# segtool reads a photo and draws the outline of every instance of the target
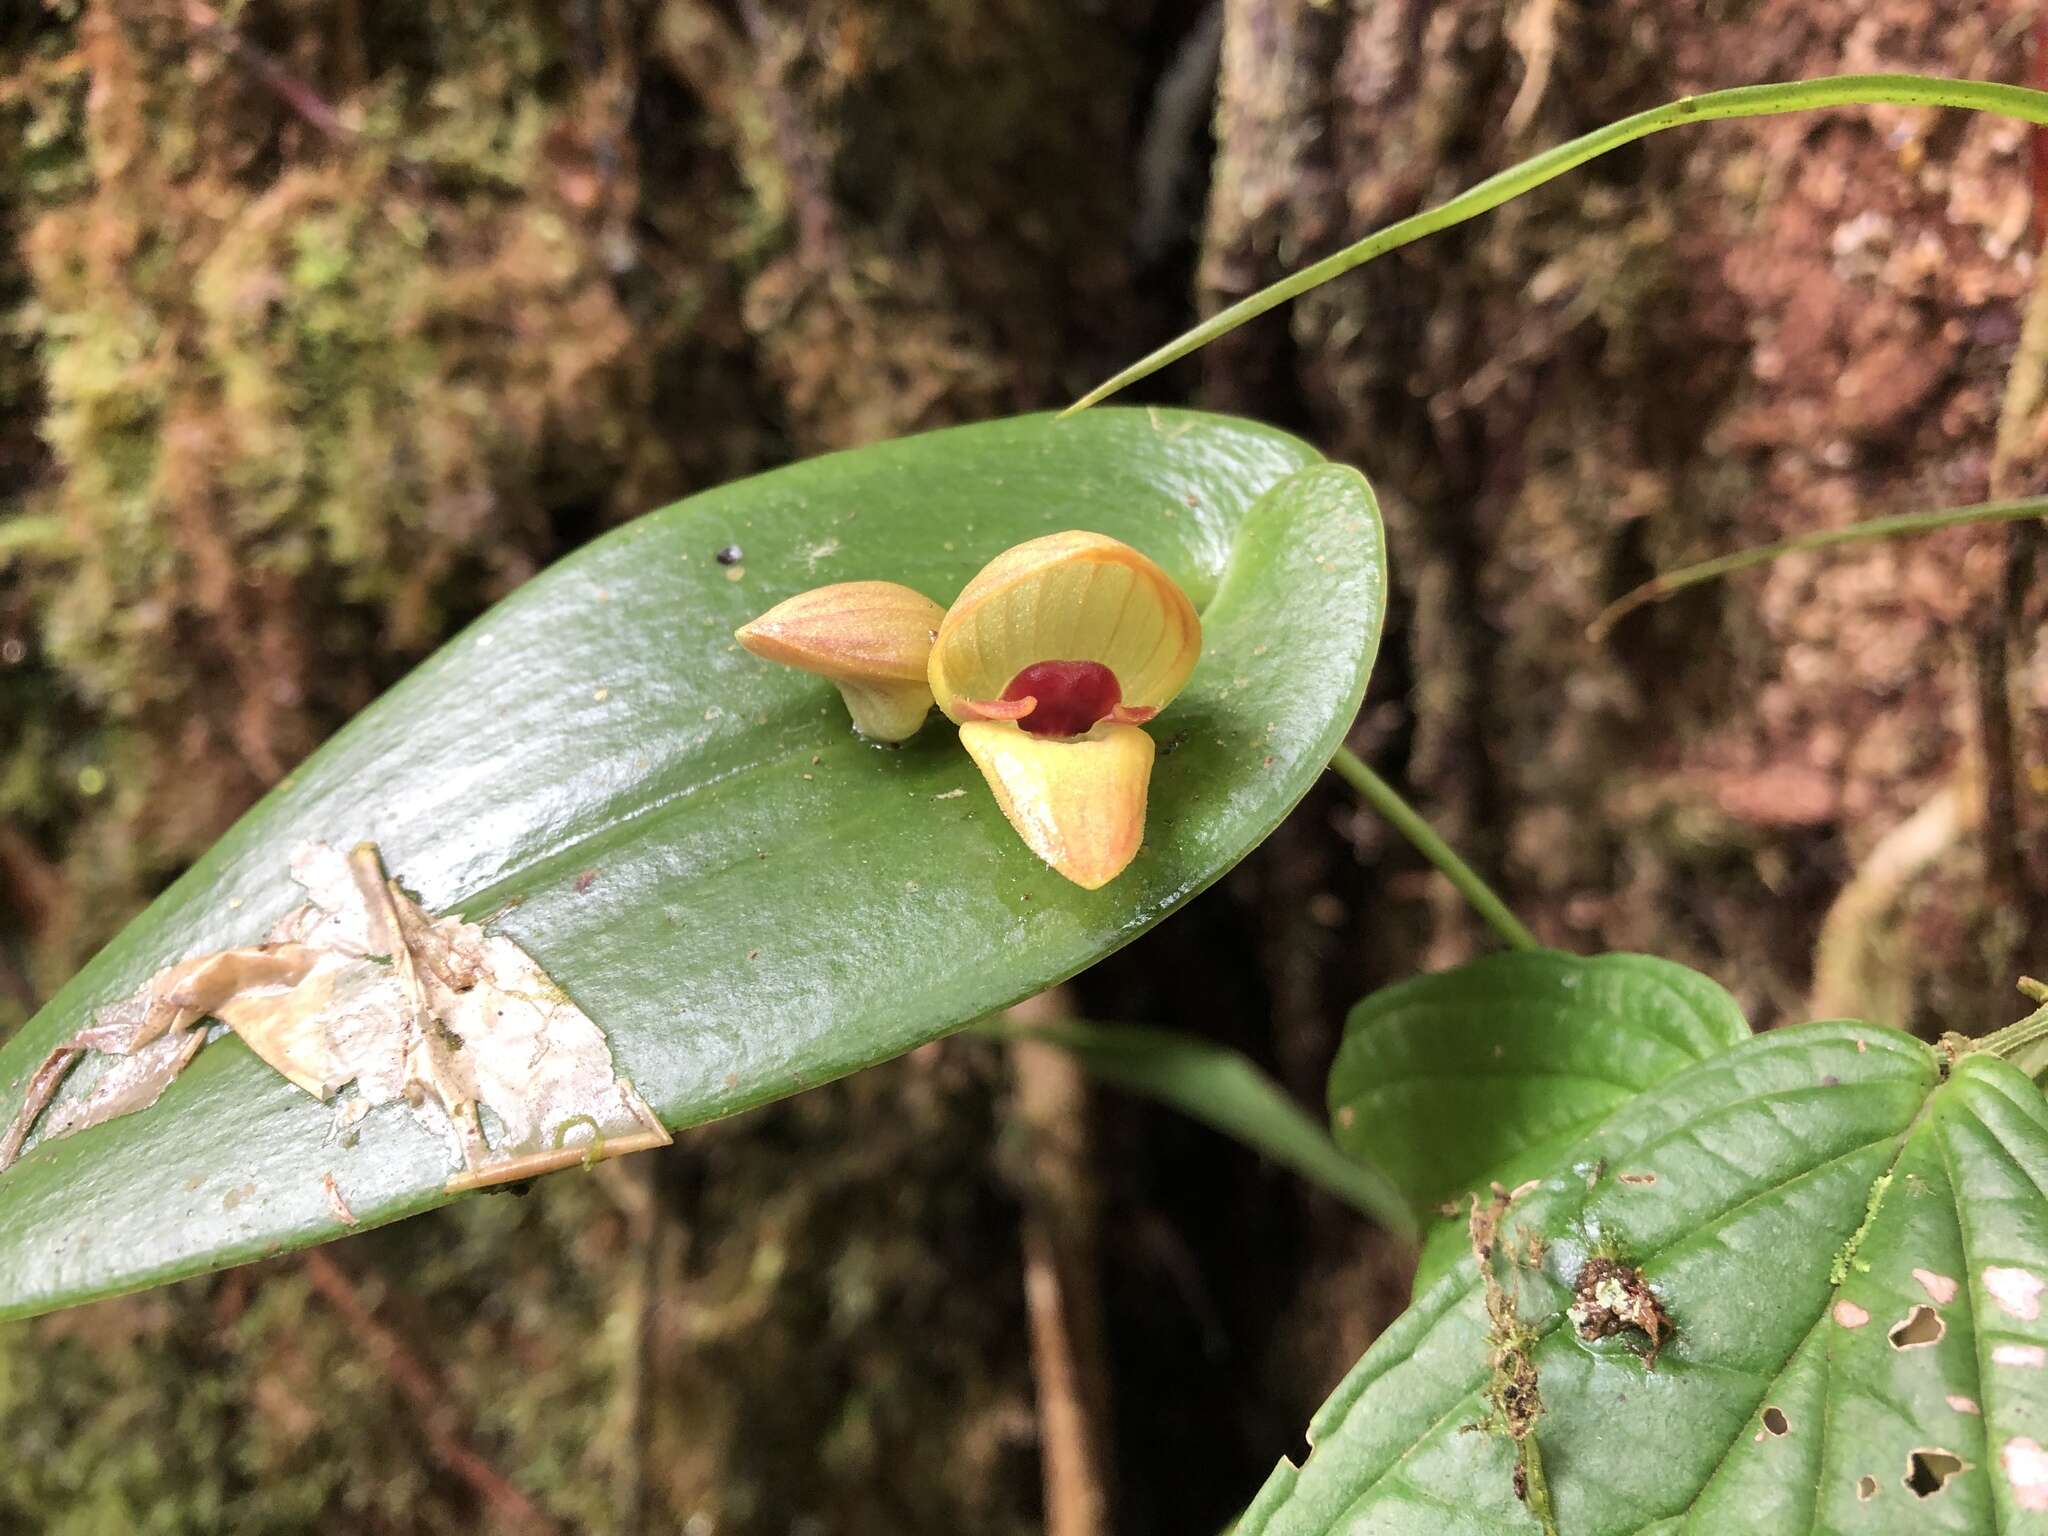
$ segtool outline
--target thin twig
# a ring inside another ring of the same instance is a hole
[[[1435,831],[1386,781],[1347,748],[1340,747],[1330,760],[1330,767],[1449,880],[1473,909],[1513,949],[1540,949],[1538,940],[1478,874]]]
[[[1017,1180],[1023,1205],[1022,1240],[1026,1305],[1039,1419],[1046,1536],[1105,1536],[1110,1528],[1107,1375],[1097,1267],[1097,1199],[1087,1132],[1087,1081],[1077,1061],[1055,1046],[1020,1038],[1011,1046],[1015,1079],[1014,1122],[1022,1134],[1025,1163]],[[1041,997],[1009,1011],[1012,1018],[1027,1023],[1059,1010],[1050,999]]]
[[[618,1206],[626,1224],[627,1260],[621,1267],[623,1293],[620,1305],[629,1318],[628,1337],[617,1377],[614,1406],[619,1419],[620,1451],[615,1467],[616,1536],[640,1536],[647,1527],[647,1451],[649,1431],[649,1380],[657,1341],[655,1323],[660,1287],[664,1226],[657,1185],[660,1164],[655,1158],[633,1158],[609,1164],[599,1170],[599,1179]]]
[[[2007,972],[2032,923],[2031,905],[2025,902],[2020,752],[2012,717],[2011,666],[2013,652],[2024,641],[2024,611],[2040,537],[2039,520],[2025,520],[2006,529],[1998,601],[1977,625],[1973,648],[1984,777],[1984,816],[1981,833],[1989,907],[1996,914],[2017,916],[1992,937],[1994,971]],[[1993,496],[2008,496],[2030,481],[2038,487],[2040,474],[2039,437],[2044,402],[2048,402],[2048,263],[2037,262],[2036,277],[2027,303],[2017,348],[2008,369],[1989,473],[1989,489]],[[2037,156],[2043,131],[2033,132]]]
[[[227,25],[219,12],[202,0],[184,0],[183,8],[186,21],[196,35],[242,65],[262,85],[318,131],[336,142],[351,142],[356,135],[334,107],[304,81],[293,74],[271,54],[244,38]]]
[[[1855,543],[1921,534],[1953,526],[2037,519],[2048,515],[2048,496],[1990,502],[1929,512],[1893,515],[1814,532],[1742,550],[1661,574],[1612,603],[1588,627],[1587,636],[1596,642],[1605,639],[1619,620],[1641,607],[1665,600],[1685,589],[1795,553]]]
[[[802,47],[794,32],[779,33],[756,0],[739,0],[739,15],[757,59],[755,83],[769,123],[772,153],[787,180],[798,255],[807,271],[824,273],[838,267],[840,251],[838,224],[829,190],[830,156],[828,144],[788,84],[789,71]]]
[[[1815,946],[1812,989],[1805,1016],[1815,1018],[1856,1017],[1903,1029],[1908,1021],[1903,988],[1896,984],[1896,958],[1884,952],[1898,906],[1927,869],[1971,832],[1982,802],[1974,756],[1965,754],[1948,782],[1911,815],[1880,838],[1829,905]]]
[[[427,1450],[448,1470],[468,1484],[498,1526],[530,1536],[558,1536],[559,1528],[522,1492],[477,1451],[462,1430],[457,1412],[440,1381],[396,1332],[378,1318],[341,1265],[317,1248],[303,1255],[302,1265],[314,1289],[341,1317],[353,1337],[413,1411],[424,1434]]]

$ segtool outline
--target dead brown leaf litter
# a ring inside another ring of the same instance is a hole
[[[375,1108],[399,1102],[447,1147],[453,1167],[450,1190],[480,1187],[666,1143],[671,1139],[630,1082],[616,1071],[605,1034],[516,943],[454,916],[433,919],[386,873],[376,846],[363,843],[347,854],[317,842],[297,850],[290,871],[309,899],[281,919],[261,944],[190,957],[162,970],[132,996],[101,1011],[90,1026],[52,1050],[29,1080],[24,1101],[0,1142],[0,1171],[13,1164],[40,1121],[43,1139],[53,1139],[150,1107],[208,1041],[208,1020],[219,1020],[293,1085],[325,1103],[340,1097],[335,1130],[355,1130]],[[52,1107],[71,1069],[89,1053],[116,1058],[82,1094]]]

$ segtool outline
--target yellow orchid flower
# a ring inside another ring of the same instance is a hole
[[[762,658],[826,677],[838,686],[857,731],[874,740],[890,743],[905,741],[920,729],[934,702],[927,680],[927,661],[944,613],[939,604],[908,587],[886,581],[854,581],[827,586],[791,597],[735,632],[742,647]]]
[[[1141,727],[1180,693],[1201,654],[1200,620],[1190,600],[1166,572],[1137,550],[1102,534],[1070,530],[1021,543],[987,564],[946,611],[910,589],[886,582],[846,582],[793,597],[736,632],[753,654],[826,676],[841,688],[858,730],[877,740],[900,742],[916,732],[934,701],[959,728],[962,743],[988,783],[1001,810],[1033,852],[1068,880],[1093,891],[1126,869],[1141,845],[1155,744]]]
[[[1177,695],[1194,669],[1201,649],[1200,620],[1185,593],[1158,565],[1131,547],[1100,534],[1071,531],[1030,540],[998,556],[971,581],[947,612],[929,657],[930,690],[995,794],[999,808],[1031,849],[1063,876],[1092,891],[1127,868],[1141,844],[1154,743],[1140,727]]]

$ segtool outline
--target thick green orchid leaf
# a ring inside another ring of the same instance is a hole
[[[1334,1136],[1344,1150],[1392,1178],[1428,1234],[1416,1283],[1418,1294],[1466,1250],[1463,1217],[1432,1221],[1448,1204],[1462,1214],[1470,1193],[1485,1198],[1494,1181],[1510,1187],[1553,1168],[1562,1152],[1632,1096],[1750,1036],[1736,1002],[1717,983],[1671,961],[1626,954],[1586,958],[1550,951],[1510,951],[1380,990],[1353,1008],[1330,1076],[1329,1097]]]
[[[1238,1529],[1245,1536],[1473,1536],[1544,1531],[1543,1492],[1552,1536],[1870,1533],[2009,1533],[2048,1530],[2048,1106],[2030,1078],[1987,1053],[1959,1059],[1875,1026],[1827,1023],[1764,1034],[1684,1070],[1615,1111],[1502,1217],[1490,1273],[1516,1305],[1519,1340],[1490,1322],[1485,1282],[1470,1256],[1439,1281],[1370,1350],[1313,1421],[1306,1464],[1281,1464]],[[1594,1257],[1635,1267],[1672,1324],[1651,1368],[1646,1337],[1630,1328],[1588,1342],[1567,1315]],[[1540,1404],[1522,1403],[1526,1443],[1485,1422],[1503,1344],[1533,1365]]]
[[[825,457],[703,494],[622,528],[549,570],[493,609],[319,751],[82,972],[0,1052],[0,1097],[10,1111],[43,1054],[171,961],[257,938],[299,899],[286,860],[302,840],[379,844],[388,869],[431,910],[482,919],[523,947],[608,1034],[617,1064],[671,1128],[730,1114],[895,1055],[1080,970],[1164,917],[1257,845],[1313,782],[1357,709],[1377,642],[1386,588],[1378,512],[1363,479],[1287,436],[1243,421],[1179,412],[1129,410],[1067,423],[1023,417]],[[987,559],[1024,538],[1075,526],[1119,537],[1153,556],[1183,584],[1204,614],[1205,654],[1188,690],[1150,727],[1160,743],[1145,848],[1125,875],[1093,894],[1066,883],[1023,848],[942,717],[897,751],[856,739],[830,684],[747,656],[731,639],[734,627],[795,592],[832,581],[886,577],[948,602]],[[31,1149],[0,1181],[0,1316],[26,1314],[320,1241],[344,1231],[327,1179],[364,1226],[416,1213],[448,1198],[449,1154],[396,1105],[373,1111],[352,1143],[329,1136],[335,1112],[291,1086],[230,1037],[213,1041],[152,1108]]]

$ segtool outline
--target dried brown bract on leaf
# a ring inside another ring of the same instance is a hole
[[[219,1020],[288,1081],[324,1102],[344,1093],[336,1124],[351,1128],[378,1106],[399,1102],[446,1143],[455,1167],[450,1189],[482,1186],[669,1142],[668,1134],[626,1078],[617,1074],[604,1033],[514,942],[454,917],[432,918],[386,875],[375,846],[363,843],[346,856],[322,843],[298,851],[291,871],[310,899],[278,922],[260,945],[193,957],[169,967],[49,1055],[31,1078],[23,1104],[0,1142],[0,1170],[12,1164],[40,1120],[47,1140],[149,1107],[208,1040],[207,1020]],[[83,1094],[50,1108],[70,1069],[88,1052],[118,1058]]]

